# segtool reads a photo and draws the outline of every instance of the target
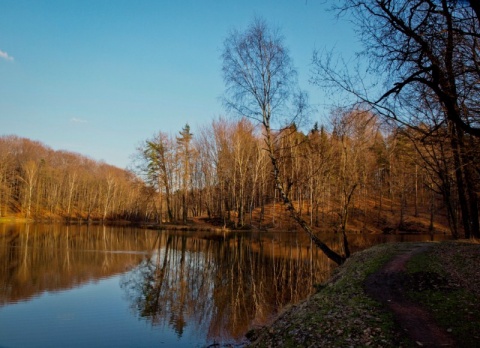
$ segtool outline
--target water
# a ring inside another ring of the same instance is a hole
[[[152,231],[123,227],[43,225],[0,225],[0,347],[113,347],[143,347],[150,346],[203,347],[217,343],[223,345],[241,345],[248,330],[268,323],[274,315],[286,305],[300,301],[313,292],[314,285],[324,280],[334,267],[301,233],[231,233]],[[358,236],[352,239],[353,250],[399,237]],[[426,237],[402,237],[421,241]],[[335,247],[338,243],[332,239],[329,243]]]

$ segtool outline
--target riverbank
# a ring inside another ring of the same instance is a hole
[[[283,312],[270,326],[250,331],[248,335],[252,347],[361,347],[365,346],[382,347],[407,347],[432,346],[432,341],[423,341],[415,337],[404,321],[409,319],[399,315],[389,304],[394,300],[401,300],[398,310],[404,309],[407,303],[428,313],[427,322],[417,322],[417,326],[428,329],[430,324],[437,328],[442,336],[435,337],[442,342],[451,346],[476,347],[480,339],[480,305],[478,299],[480,295],[480,244],[464,242],[444,242],[440,243],[396,243],[379,245],[355,254],[341,267],[337,270],[332,278],[320,287],[318,292],[303,302]],[[386,285],[391,291],[391,298],[383,300],[372,293],[372,289]]]
[[[33,223],[34,221],[33,219],[23,218],[21,218],[13,216],[10,216],[6,217],[0,217],[0,223],[22,223]]]

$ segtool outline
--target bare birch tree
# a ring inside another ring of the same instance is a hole
[[[263,140],[272,165],[274,182],[282,200],[292,219],[296,221],[328,258],[339,264],[345,262],[345,257],[339,254],[327,246],[313,231],[294,206],[289,194],[293,182],[285,183],[275,148],[279,145],[277,134],[271,126],[281,124],[283,118],[287,117],[287,121],[282,123],[288,127],[292,126],[305,111],[306,101],[306,96],[296,90],[297,85],[296,74],[288,51],[279,32],[268,27],[265,21],[256,18],[244,32],[234,31],[225,39],[222,57],[223,61],[223,75],[226,88],[226,94],[225,103],[228,108],[243,116],[248,117],[260,123],[263,129]]]

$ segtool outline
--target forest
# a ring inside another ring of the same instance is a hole
[[[272,206],[277,205],[277,215],[283,214],[273,180],[271,164],[264,148],[261,132],[247,119],[235,120],[219,118],[193,134],[187,125],[175,136],[159,132],[136,149],[135,173],[97,162],[79,154],[53,150],[40,143],[12,136],[0,137],[0,152],[1,214],[37,219],[47,218],[148,221],[157,223],[184,222],[192,217],[207,217],[231,228],[252,227],[275,227],[275,216],[271,214]],[[442,225],[447,221],[452,232],[459,234],[460,214],[452,155],[441,137],[437,143],[419,145],[413,141],[414,134],[400,128],[385,129],[376,117],[363,110],[333,115],[331,132],[316,126],[305,135],[294,126],[282,130],[281,145],[278,149],[279,162],[291,185],[290,194],[301,212],[312,226],[325,231],[344,229],[360,232],[385,232],[417,230],[423,226],[409,225],[409,217],[424,217],[423,231],[434,231],[436,222]],[[349,215],[354,219],[355,224],[349,224]]]
[[[279,217],[286,214],[283,203],[290,214],[305,230],[347,233],[374,232],[444,232],[456,237],[480,237],[478,197],[480,191],[478,81],[480,77],[479,11],[474,2],[446,1],[406,1],[402,2],[349,0],[338,3],[338,11],[352,11],[366,49],[363,53],[370,65],[367,71],[376,75],[376,88],[369,89],[359,72],[344,71],[331,53],[314,53],[311,82],[320,88],[353,96],[354,102],[333,108],[327,121],[321,122],[296,84],[296,74],[281,35],[258,18],[244,31],[234,31],[226,38],[222,55],[226,110],[237,117],[220,117],[194,131],[187,124],[174,135],[158,130],[135,150],[130,170],[120,169],[75,153],[53,150],[44,144],[15,136],[1,136],[0,141],[0,216],[16,216],[31,219],[106,220],[186,224],[197,217],[228,228],[294,228]]]

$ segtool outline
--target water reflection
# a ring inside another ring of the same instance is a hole
[[[314,285],[322,282],[328,277],[335,266],[301,233],[244,233],[219,235],[192,233],[165,233],[159,234],[155,241],[154,252],[132,271],[124,275],[121,284],[136,314],[155,326],[170,327],[181,338],[187,325],[195,325],[195,331],[203,333],[207,342],[239,342],[250,328],[268,323],[277,312],[286,305],[299,302],[314,291]],[[444,240],[445,236],[406,235],[398,236],[374,235],[358,235],[350,237],[352,250],[361,250],[380,243],[404,241]],[[328,241],[337,251],[340,247],[337,236],[329,236]]]
[[[266,324],[278,309],[290,303],[296,303],[312,292],[315,284],[323,280],[330,272],[333,265],[308,244],[294,243],[265,238],[254,239],[250,234],[235,234],[225,237],[203,239],[199,237],[163,233],[158,236],[154,253],[143,261],[135,270],[125,275],[122,284],[135,310],[139,316],[148,320],[154,325],[169,326],[181,337],[187,324],[195,325],[197,331],[205,332],[208,341],[217,341],[240,340],[251,326]]]
[[[36,301],[24,301],[25,313],[15,305],[8,304],[33,298],[47,304],[42,308],[51,308],[57,296],[39,296],[45,292],[56,292],[59,298],[62,290],[76,289],[62,293],[74,302],[79,301],[82,308],[69,314],[72,318],[68,336],[92,337],[93,345],[99,326],[105,342],[119,336],[118,327],[122,325],[125,334],[121,340],[124,346],[134,345],[142,339],[145,346],[157,345],[159,335],[167,343],[166,337],[173,334],[174,340],[168,340],[167,346],[175,342],[180,346],[199,346],[203,344],[240,342],[250,328],[268,323],[282,307],[300,301],[314,291],[314,286],[327,278],[335,266],[301,233],[285,233],[251,232],[216,234],[209,232],[180,232],[168,231],[158,232],[124,227],[43,225],[0,225],[0,313],[4,323],[29,319],[41,321],[49,335],[46,345],[58,347],[58,338],[51,332],[57,332],[58,322],[41,319],[46,311],[30,305]],[[387,236],[357,235],[350,238],[352,251],[359,250],[375,244],[393,241],[430,240],[431,236]],[[339,250],[338,236],[321,237],[335,249]],[[10,329],[12,342],[25,336],[22,332],[16,333]],[[31,345],[35,346],[38,338],[30,330]],[[79,346],[89,346],[86,341],[80,341]],[[89,317],[84,321],[72,319]],[[87,282],[87,287],[76,288]],[[127,328],[136,332],[127,334]]]
[[[103,226],[90,226],[34,225],[26,224],[24,225],[0,225],[0,305],[27,299],[37,296],[46,291],[58,291],[75,287],[90,281],[94,281],[120,273],[140,263],[144,256],[143,252],[155,241],[155,235],[151,233],[144,233],[130,229],[114,228]]]

